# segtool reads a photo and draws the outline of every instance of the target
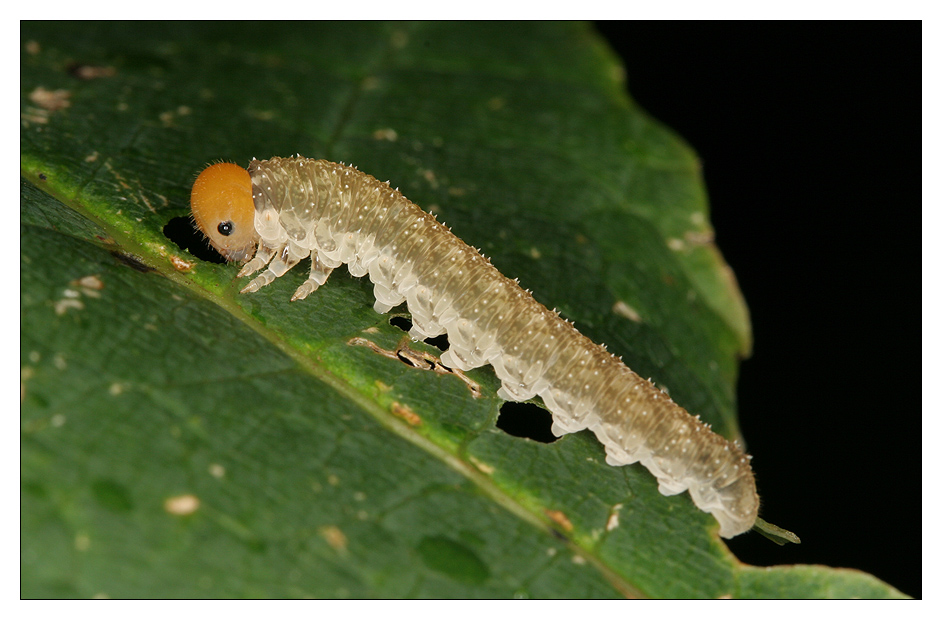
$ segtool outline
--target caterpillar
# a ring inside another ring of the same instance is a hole
[[[721,537],[730,538],[751,529],[756,522],[759,502],[750,460],[737,443],[725,440],[601,346],[594,343],[554,311],[549,311],[514,281],[502,275],[487,259],[391,186],[351,166],[298,156],[250,162],[247,170],[230,163],[217,163],[200,172],[191,192],[192,218],[212,246],[229,261],[246,261],[237,276],[249,276],[268,266],[240,291],[256,292],[310,256],[310,274],[290,299],[301,300],[325,283],[333,269],[345,263],[353,277],[369,276],[374,285],[375,310],[383,314],[405,300],[412,315],[411,337],[419,340],[447,333],[450,345],[440,358],[446,366],[465,371],[490,363],[502,383],[497,395],[506,400],[523,401],[539,395],[552,415],[556,436],[589,428],[605,447],[607,464],[615,466],[640,462],[656,477],[660,493],[671,496],[687,490],[698,509],[711,513],[719,523]]]

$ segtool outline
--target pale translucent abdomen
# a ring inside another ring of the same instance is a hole
[[[354,276],[368,275],[374,284],[375,309],[382,313],[406,300],[413,319],[412,337],[420,339],[447,332],[451,348],[442,355],[443,364],[464,370],[490,363],[503,384],[498,395],[509,400],[526,400],[538,394],[554,417],[553,431],[558,435],[590,428],[604,445],[609,465],[641,463],[657,477],[660,491],[667,496],[688,490],[696,505],[718,518],[721,536],[732,537],[751,528],[757,516],[758,498],[749,459],[737,445],[719,436],[620,361],[535,300],[514,281],[502,276],[490,262],[389,185],[349,166],[298,157],[253,161],[249,167],[256,212],[255,221],[260,240],[256,256],[239,274],[245,276],[268,264],[269,268],[244,289],[250,293],[274,280],[308,255],[312,258],[311,276],[292,297],[301,300],[325,281],[333,268],[346,263]]]

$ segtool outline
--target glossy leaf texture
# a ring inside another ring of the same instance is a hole
[[[662,497],[646,469],[606,466],[601,445],[586,431],[548,444],[510,435],[496,427],[501,404],[489,366],[467,374],[482,390],[478,399],[462,379],[375,353],[402,345],[404,332],[373,311],[371,284],[339,270],[310,299],[287,302],[305,274],[302,266],[254,295],[239,296],[238,266],[211,262],[211,252],[182,240],[191,181],[207,162],[300,154],[350,163],[397,187],[566,317],[727,437],[738,438],[734,400],[737,358],[751,347],[747,311],[712,238],[697,157],[682,141],[639,109],[625,93],[623,70],[587,25],[558,23],[266,24],[24,24],[21,76],[22,596],[33,597],[880,597],[900,594],[868,574],[822,567],[756,568],[739,564],[718,537],[716,522],[684,496]],[[416,356],[440,354],[432,344],[410,343]]]

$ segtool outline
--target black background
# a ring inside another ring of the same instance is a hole
[[[639,105],[688,141],[701,157],[718,247],[734,270],[751,311],[754,333],[753,356],[742,364],[738,390],[741,427],[754,459],[764,518],[801,535],[801,546],[778,547],[753,532],[731,540],[730,547],[742,561],[754,564],[816,563],[867,570],[913,597],[921,597],[921,251],[921,23],[627,23],[604,22],[595,25],[625,63],[629,93]]]

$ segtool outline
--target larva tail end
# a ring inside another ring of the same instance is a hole
[[[258,239],[254,224],[255,213],[250,176],[246,170],[233,163],[217,163],[203,170],[194,183],[191,194],[191,211],[194,222],[213,247],[228,261],[243,261],[248,259],[252,254]]]

